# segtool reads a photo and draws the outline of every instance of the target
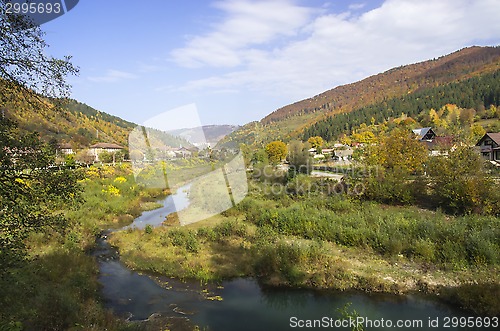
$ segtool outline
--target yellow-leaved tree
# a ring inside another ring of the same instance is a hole
[[[268,156],[269,162],[273,164],[277,164],[281,162],[286,157],[287,153],[287,147],[285,143],[281,141],[274,141],[266,145],[265,150]]]

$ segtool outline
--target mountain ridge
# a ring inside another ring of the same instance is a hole
[[[310,98],[304,99],[277,109],[257,122],[251,122],[232,134],[223,141],[224,144],[255,143],[263,143],[270,140],[266,132],[274,133],[274,139],[281,139],[285,140],[300,137],[303,131],[317,122],[341,113],[349,113],[357,109],[392,98],[407,95],[433,87],[444,85],[465,80],[472,77],[500,70],[500,46],[473,46],[458,50],[452,53],[426,61],[395,67],[381,73],[367,77],[359,81],[335,87]]]
[[[463,68],[469,67],[467,74],[477,74],[486,70],[485,65],[496,63],[496,69],[500,69],[500,47],[487,47],[471,46],[434,59],[396,67],[375,75],[370,76],[359,81],[339,86],[321,93],[313,97],[298,101],[280,108],[263,118],[261,122],[265,124],[278,120],[285,115],[292,115],[302,112],[314,112],[323,109],[331,113],[351,111],[356,108],[366,105],[363,101],[373,89],[375,84],[386,84],[390,87],[397,87],[379,78],[387,78],[393,80],[399,84],[404,83],[410,88],[415,84],[421,82],[415,89],[428,86],[427,81],[432,77],[438,83],[446,83],[469,77],[465,75],[460,75],[457,71]],[[401,88],[400,92],[396,91],[378,96],[379,99],[401,95],[405,88]],[[457,72],[457,76],[443,77],[450,72]],[[358,95],[359,99],[351,98],[353,94]],[[381,100],[369,100],[370,103]],[[418,73],[413,75],[412,71]]]

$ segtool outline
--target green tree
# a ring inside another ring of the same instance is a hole
[[[266,151],[263,149],[258,149],[258,150],[254,152],[252,156],[251,161],[254,165],[257,164],[268,164],[268,157]]]
[[[68,97],[70,87],[65,76],[78,73],[78,69],[71,64],[69,55],[61,59],[47,55],[47,45],[44,39],[44,33],[39,26],[36,26],[21,15],[6,14],[6,0],[0,0],[0,76],[3,80],[1,84],[1,101],[6,102],[21,98],[39,107],[44,104],[40,96],[53,97]],[[33,91],[39,93],[34,95]]]
[[[101,161],[103,163],[112,163],[114,158],[114,153],[109,152],[105,151],[101,151],[103,152],[99,153],[99,161]]]
[[[274,141],[266,145],[265,150],[267,154],[269,161],[273,164],[277,164],[283,160],[286,157],[287,153],[287,148],[286,144],[281,141]]]
[[[41,142],[37,134],[33,133],[25,135],[19,134],[15,123],[3,117],[0,121],[0,181],[0,273],[5,273],[13,266],[22,261],[26,256],[25,240],[31,233],[43,231],[50,228],[60,230],[64,229],[65,219],[61,211],[62,206],[78,201],[80,188],[77,184],[78,173],[70,169],[57,170],[51,167],[55,162],[55,155],[50,152],[50,146]]]
[[[312,161],[310,155],[308,151],[309,144],[305,144],[298,140],[294,140],[289,143],[289,150],[288,154],[289,168],[290,169],[289,174],[290,177],[294,177],[295,175],[300,173],[305,174],[309,174],[312,170]]]
[[[429,160],[428,172],[431,177],[431,187],[434,201],[441,207],[450,213],[461,214],[469,213],[500,214],[499,200],[500,202],[500,193],[498,190],[498,186],[487,174],[484,161],[480,155],[470,147],[459,147],[449,153],[448,157],[434,157]]]
[[[69,154],[65,156],[64,160],[64,164],[68,167],[74,167],[76,166],[76,162],[75,158],[73,154]]]

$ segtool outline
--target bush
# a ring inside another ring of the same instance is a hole
[[[431,175],[432,197],[437,204],[449,213],[458,214],[465,214],[470,213],[498,215],[500,196],[497,184],[488,176],[481,156],[471,148],[466,147],[462,147],[450,152],[448,157],[438,157],[432,158],[429,164],[429,174]]]
[[[190,230],[182,229],[173,229],[168,232],[168,237],[171,241],[172,245],[183,248],[190,252],[195,253],[199,252],[200,245],[198,240],[196,236],[196,233]]]
[[[246,225],[244,223],[232,220],[226,220],[214,227],[213,231],[214,231],[216,235],[220,238],[226,238],[232,236],[236,236],[243,237],[246,235],[247,231]]]
[[[368,177],[365,181],[365,190],[362,195],[367,199],[390,204],[403,204],[407,205],[414,202],[414,198],[412,184],[407,177],[407,173],[397,168],[396,169],[386,170],[380,170],[376,176],[372,177]]]

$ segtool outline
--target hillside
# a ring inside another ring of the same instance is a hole
[[[99,142],[115,143],[124,146],[129,146],[129,134],[138,126],[136,124],[95,109],[74,99],[67,99],[63,100],[55,99],[50,100],[42,99],[45,105],[44,107],[34,107],[36,100],[31,101],[21,98],[14,98],[9,102],[5,103],[0,108],[5,116],[16,121],[21,131],[28,132],[38,132],[42,140],[46,141],[55,140],[59,143],[69,143],[75,149],[85,148],[92,144]],[[194,138],[195,143],[199,137],[190,137],[192,133],[198,131],[193,129],[183,129],[176,132],[168,133],[150,128],[148,131],[157,142],[172,147],[185,146],[192,146],[187,138]],[[225,125],[209,125],[202,128],[207,141],[214,145],[223,137],[237,129],[237,126]]]
[[[225,140],[225,144],[254,143],[258,144],[273,139],[288,139],[302,136],[304,130],[317,122],[337,114],[346,113],[394,98],[420,93],[432,88],[443,86],[500,70],[500,47],[469,47],[439,58],[418,63],[397,67],[354,83],[336,87],[318,95],[283,107],[275,111],[264,118],[257,124],[253,122],[243,127]]]
[[[126,146],[129,133],[136,125],[111,115],[96,110],[89,106],[71,99],[69,100],[57,100],[45,101],[45,107],[35,107],[28,102],[17,101],[8,103],[3,106],[3,110],[6,116],[17,122],[21,131],[30,132],[38,132],[42,140],[47,141],[55,139],[58,143],[69,143],[76,148],[80,148],[85,147],[97,142],[106,142],[115,143]]]

